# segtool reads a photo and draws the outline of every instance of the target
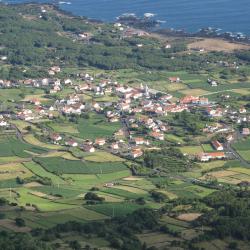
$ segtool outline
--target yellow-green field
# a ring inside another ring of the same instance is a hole
[[[99,162],[120,162],[125,160],[121,158],[117,156],[116,156],[104,151],[98,151],[90,154],[88,154],[83,158],[88,161]]]
[[[27,169],[20,163],[10,163],[6,164],[0,165],[0,180],[2,180],[13,179],[17,177],[24,178],[30,177],[33,176],[32,172]]]
[[[33,134],[28,134],[23,137],[26,142],[35,146],[37,146],[49,149],[55,150],[62,149],[63,147],[59,145],[56,145],[44,143],[40,141],[36,138],[35,138]]]

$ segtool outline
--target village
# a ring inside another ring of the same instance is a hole
[[[57,65],[49,69],[48,73],[52,78],[36,79],[38,80],[31,79],[15,82],[0,80],[0,84],[3,89],[19,88],[21,85],[27,88],[39,88],[45,90],[48,96],[59,93],[64,89],[70,89],[70,93],[61,99],[57,99],[49,105],[43,104],[39,98],[30,98],[28,101],[18,104],[13,114],[6,112],[2,112],[0,124],[2,128],[8,128],[13,120],[22,120],[31,124],[42,119],[47,119],[52,120],[59,116],[73,117],[77,116],[81,116],[90,112],[98,114],[104,114],[105,118],[108,123],[121,123],[121,128],[113,133],[111,137],[102,137],[93,139],[89,138],[83,140],[66,133],[58,133],[51,131],[44,136],[44,140],[52,144],[78,148],[86,152],[94,153],[96,149],[100,148],[119,156],[131,159],[135,159],[141,157],[146,150],[157,150],[158,146],[158,142],[165,141],[165,134],[171,134],[173,130],[166,119],[167,116],[182,112],[189,112],[197,110],[214,122],[207,123],[201,132],[210,136],[219,133],[225,134],[226,141],[221,142],[217,140],[209,141],[214,152],[205,152],[188,156],[198,161],[205,162],[213,160],[230,159],[235,158],[234,153],[230,151],[230,143],[235,140],[238,133],[243,137],[249,136],[250,132],[247,127],[242,127],[241,131],[235,130],[234,122],[237,125],[249,122],[250,118],[244,105],[238,110],[222,108],[219,104],[209,100],[209,98],[200,96],[186,96],[173,101],[173,95],[150,89],[146,84],[134,87],[120,84],[118,82],[108,79],[96,79],[87,73],[79,75],[76,83],[76,79],[60,79],[55,76],[62,70]],[[165,79],[168,84],[175,84],[181,82],[180,76]],[[100,97],[111,96],[110,101],[98,101]],[[229,126],[225,122],[225,118],[231,121]],[[208,80],[208,83],[214,86],[214,81]]]

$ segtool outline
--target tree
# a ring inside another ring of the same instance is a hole
[[[19,227],[24,227],[26,224],[24,220],[25,219],[20,218],[16,218],[15,221],[16,225]]]

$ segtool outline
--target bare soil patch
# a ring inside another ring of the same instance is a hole
[[[13,220],[7,219],[2,219],[4,220],[0,220],[0,223],[2,227],[6,228],[15,232],[27,232],[31,231],[31,228],[24,226],[26,227],[18,227]]]
[[[189,49],[197,50],[212,51],[217,51],[232,52],[235,50],[246,50],[250,49],[250,45],[241,44],[239,43],[235,43],[223,40],[224,39],[218,39],[208,38],[206,39],[201,39],[191,43],[188,46]]]
[[[200,213],[186,213],[184,214],[180,214],[177,218],[177,219],[188,222],[193,221],[200,217],[202,214]]]

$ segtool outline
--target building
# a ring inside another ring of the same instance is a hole
[[[95,144],[99,146],[103,146],[106,142],[107,141],[103,138],[98,138],[95,140]]]
[[[223,152],[213,152],[209,153],[202,153],[198,155],[198,159],[203,162],[208,162],[208,161],[217,159],[218,160],[226,158],[225,153]]]
[[[143,151],[139,148],[134,148],[133,150],[132,148],[131,155],[133,158],[137,158],[143,155]]]
[[[95,148],[91,145],[85,144],[87,145],[83,145],[82,148],[85,152],[95,153],[93,152],[95,152]]]
[[[247,136],[250,134],[250,132],[249,128],[243,128],[242,131],[242,135]]]
[[[72,139],[68,140],[65,144],[68,146],[73,147],[77,147],[78,145],[78,144],[75,140]]]
[[[167,79],[171,82],[169,83],[180,83],[181,81],[180,77],[170,77]]]
[[[159,132],[154,132],[154,131],[150,133],[150,136],[158,140],[164,140],[164,134]]]
[[[144,145],[149,145],[149,141],[144,139],[145,138],[140,137],[136,137],[135,139],[134,137],[134,143],[137,145],[141,145],[146,144]]]
[[[215,150],[216,149],[218,151],[223,151],[224,149],[223,145],[218,141],[216,140],[217,141],[212,141],[211,143]]]

